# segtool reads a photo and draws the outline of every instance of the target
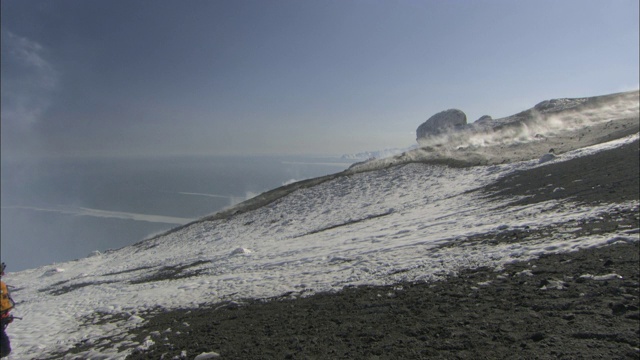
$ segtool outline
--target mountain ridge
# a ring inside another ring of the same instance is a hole
[[[203,221],[225,218],[264,206],[277,199],[296,190],[313,186],[336,178],[364,171],[374,171],[388,167],[397,166],[415,162],[461,167],[497,164],[509,161],[521,161],[539,158],[549,151],[538,147],[527,154],[514,159],[499,158],[495,159],[485,159],[481,155],[465,152],[460,156],[453,156],[450,149],[443,153],[433,152],[428,146],[406,151],[399,155],[394,155],[387,158],[367,160],[362,162],[353,164],[349,169],[337,173],[300,181],[270,190],[229,208],[182,226],[169,230],[158,237],[189,225]],[[532,122],[538,112],[556,114],[560,112],[569,110],[581,112],[590,111],[597,107],[619,102],[631,104],[621,110],[618,114],[630,109],[635,109],[635,117],[629,116],[622,125],[624,129],[615,132],[607,131],[607,123],[602,130],[608,140],[614,140],[640,131],[640,121],[638,121],[638,105],[640,101],[640,90],[624,92],[583,98],[564,98],[545,100],[540,102],[531,108],[509,116],[493,120],[494,124],[487,129],[485,124],[484,132],[500,130],[510,127],[517,127]],[[575,149],[579,146],[587,146],[604,141],[605,139],[598,138],[573,146],[555,146],[554,152],[559,154]],[[560,144],[565,137],[560,137],[560,141],[555,141],[551,146]],[[460,147],[460,138],[454,144]],[[446,135],[443,140],[451,140]]]

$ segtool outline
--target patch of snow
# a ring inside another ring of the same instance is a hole
[[[134,315],[130,317],[129,316],[128,322],[133,323],[135,324],[144,322],[144,319],[139,316]]]
[[[147,350],[152,347],[151,346],[155,345],[155,343],[153,340],[148,337],[147,337],[140,346],[136,347],[136,350],[143,351]]]
[[[220,357],[221,356],[217,353],[213,352],[210,352],[206,353],[202,353],[194,358],[194,360],[204,360],[216,358]]]
[[[546,284],[541,287],[540,290],[562,290],[566,288],[566,283],[563,281],[555,279],[551,279],[553,280],[548,280]]]
[[[580,276],[580,278],[589,280],[600,281],[605,281],[618,279],[622,279],[623,277],[617,274],[613,273],[610,274],[602,275],[597,276],[589,274],[587,274]]]
[[[521,271],[515,274],[517,276],[534,276],[534,275],[531,270],[527,269],[522,271]]]
[[[62,268],[53,268],[45,271],[41,276],[45,277],[58,275],[58,274],[63,272],[66,270]]]

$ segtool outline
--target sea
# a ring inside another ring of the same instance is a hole
[[[86,257],[93,254],[130,245],[170,229],[225,209],[264,192],[293,182],[339,172],[350,166],[354,160],[345,160],[339,157],[295,156],[214,156],[208,157],[118,158],[73,158],[37,160],[1,160],[1,221],[0,256],[12,272]]]

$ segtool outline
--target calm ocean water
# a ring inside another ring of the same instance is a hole
[[[342,171],[350,165],[337,158],[297,157],[221,157],[137,159],[79,159],[49,160],[45,162],[18,162],[2,161],[1,178],[1,257],[9,266],[9,270],[14,271],[85,257],[94,250],[101,251],[123,247],[192,220],[211,214],[263,192],[290,182]]]

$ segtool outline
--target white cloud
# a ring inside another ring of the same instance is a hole
[[[56,89],[60,76],[48,59],[47,61],[45,48],[37,42],[4,30],[2,36],[3,63],[2,74],[2,113],[3,123],[10,123],[12,127],[18,130],[25,130],[41,119],[42,115],[50,105],[52,92]]]
[[[54,87],[57,81],[56,73],[53,69],[52,65],[44,58],[44,48],[38,43],[23,37],[18,36],[8,31],[5,39],[8,43],[9,49],[9,55],[20,61],[26,66],[38,72],[40,76],[38,84],[43,87],[48,88]]]

